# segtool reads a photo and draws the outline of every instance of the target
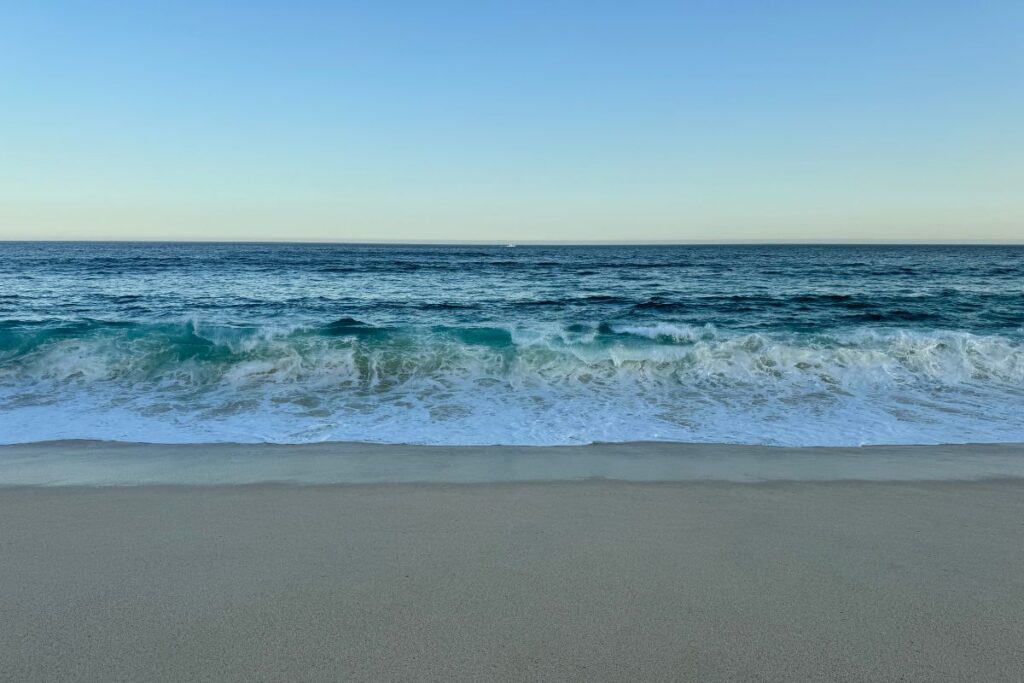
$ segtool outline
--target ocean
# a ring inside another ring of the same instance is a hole
[[[0,443],[90,439],[164,443],[357,441],[378,443],[554,445],[647,440],[801,446],[1024,442],[1024,246],[432,246],[313,244],[114,243],[0,243]]]

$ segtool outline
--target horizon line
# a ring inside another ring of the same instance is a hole
[[[507,247],[530,246],[1024,246],[1024,239],[1016,240],[847,240],[840,239],[832,240],[660,240],[426,240],[381,239],[377,240],[343,239],[283,239],[247,240],[213,239],[206,240],[186,239],[0,239],[0,243],[83,243],[162,244],[283,244],[382,246],[503,246]]]

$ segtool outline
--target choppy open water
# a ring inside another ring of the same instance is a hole
[[[1024,247],[735,246],[543,247],[64,243],[0,243],[0,443],[79,438],[159,442],[308,442],[329,440],[445,444],[566,444],[602,441],[660,440],[788,445],[846,445],[900,443],[1024,442]]]

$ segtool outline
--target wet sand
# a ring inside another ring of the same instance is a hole
[[[608,481],[479,484],[285,485],[0,488],[0,681],[469,680],[911,680],[1023,680],[1024,668],[1024,479],[965,482],[705,482],[635,483]]]
[[[479,483],[601,479],[654,482],[699,480],[743,482],[868,480],[875,481],[976,480],[1002,478],[1024,478],[1024,444],[883,445],[858,447],[776,447],[756,445],[656,442],[609,443],[565,446],[436,446],[330,442],[299,444],[157,444],[93,441],[54,441],[0,446],[0,486],[93,486],[191,484],[195,485],[285,483],[297,484],[374,483]]]

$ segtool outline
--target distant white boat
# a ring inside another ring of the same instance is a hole
[[[516,245],[515,243],[509,243],[506,245],[508,248],[512,248],[516,247]]]

